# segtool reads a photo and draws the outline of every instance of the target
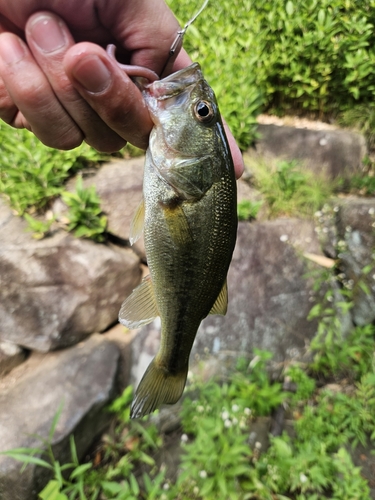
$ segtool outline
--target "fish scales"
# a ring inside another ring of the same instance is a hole
[[[152,84],[143,93],[155,125],[150,137],[150,144],[146,156],[144,178],[144,205],[139,209],[144,215],[145,248],[150,275],[123,304],[118,319],[128,327],[136,327],[150,321],[159,314],[161,320],[161,341],[159,350],[138,386],[132,406],[132,417],[139,417],[152,411],[163,403],[175,403],[181,396],[186,380],[190,352],[200,323],[210,312],[225,314],[227,305],[226,278],[235,243],[237,226],[236,189],[233,164],[213,91],[204,79],[198,63]],[[147,315],[142,312],[143,305],[137,310],[137,296],[142,294],[142,304],[149,293]],[[139,221],[142,217],[138,214],[135,218]],[[140,234],[139,228],[133,232]]]

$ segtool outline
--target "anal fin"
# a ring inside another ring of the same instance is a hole
[[[159,314],[155,298],[151,277],[149,275],[144,278],[139,286],[135,288],[130,296],[122,304],[119,314],[119,322],[130,329],[136,329],[149,323],[155,319]]]

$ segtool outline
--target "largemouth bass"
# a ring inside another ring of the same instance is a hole
[[[144,201],[136,212],[131,230],[131,241],[138,239],[144,226],[145,250],[150,273],[123,303],[119,315],[119,321],[129,328],[137,328],[150,322],[159,315],[161,319],[161,344],[158,352],[146,371],[136,391],[131,410],[131,418],[141,417],[151,412],[164,403],[174,404],[181,397],[187,378],[189,355],[200,323],[209,314],[226,314],[227,294],[226,277],[235,244],[237,224],[236,189],[233,163],[214,93],[203,77],[200,66],[196,63],[163,79],[154,82],[145,88],[144,97],[154,124],[146,154],[143,191]]]

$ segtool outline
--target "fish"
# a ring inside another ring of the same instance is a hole
[[[236,184],[233,163],[223,124],[214,92],[204,78],[199,63],[194,64],[144,87],[143,96],[154,125],[150,135],[144,166],[143,199],[135,214],[130,230],[130,241],[133,245],[143,232],[147,262],[150,273],[123,303],[119,313],[119,321],[128,328],[138,328],[149,323],[159,316],[161,321],[161,337],[159,350],[145,372],[136,390],[131,407],[131,418],[139,418],[152,412],[163,404],[174,404],[180,399],[185,387],[189,365],[189,356],[201,321],[209,314],[226,314],[228,300],[226,279],[236,241],[237,225],[237,207]]]

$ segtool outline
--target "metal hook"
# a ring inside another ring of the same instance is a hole
[[[164,66],[160,74],[161,79],[167,66],[171,59],[175,54],[175,53],[181,49],[183,41],[183,38],[188,28],[197,18],[206,7],[209,1],[210,0],[205,0],[202,6],[197,12],[185,25],[183,29],[178,31],[176,37],[173,42],[170,48],[168,57]]]

